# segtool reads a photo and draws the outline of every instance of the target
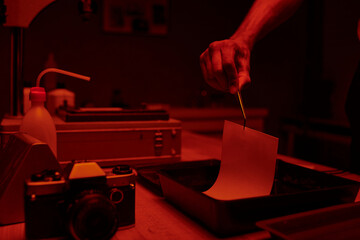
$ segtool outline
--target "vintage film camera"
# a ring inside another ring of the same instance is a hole
[[[135,221],[135,175],[130,167],[124,165],[104,170],[100,168],[98,164],[94,162],[73,163],[68,169],[71,169],[68,174],[64,173],[63,175],[54,170],[47,170],[40,173],[32,175],[31,179],[27,180],[25,186],[25,230],[27,239],[37,239],[44,238],[65,237],[69,236],[75,239],[110,239],[120,227],[129,227],[134,225]]]

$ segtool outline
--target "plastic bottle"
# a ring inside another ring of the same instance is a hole
[[[54,122],[51,116],[47,110],[44,106],[44,102],[46,101],[46,94],[44,88],[40,87],[34,87],[30,89],[30,95],[31,107],[24,117],[20,126],[20,132],[26,133],[48,144],[53,153],[56,158],[57,156],[57,141],[56,130]]]
[[[36,80],[36,87],[30,88],[30,94],[31,108],[25,115],[20,126],[20,132],[26,133],[48,144],[54,155],[57,159],[57,138],[55,125],[53,120],[50,114],[44,106],[46,100],[46,96],[45,89],[40,87],[40,82],[42,78],[45,74],[50,72],[54,72],[70,76],[84,80],[90,81],[90,77],[55,68],[47,68],[41,72],[38,76]]]

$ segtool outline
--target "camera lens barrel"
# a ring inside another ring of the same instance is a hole
[[[103,195],[98,193],[90,193],[77,200],[69,207],[68,222],[68,227],[70,234],[74,239],[78,239],[101,240],[110,239],[116,232],[118,227],[119,221],[115,205],[107,198]]]

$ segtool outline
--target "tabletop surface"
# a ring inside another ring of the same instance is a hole
[[[180,239],[216,239],[218,238],[197,222],[181,212],[169,203],[162,197],[155,194],[140,184],[136,184],[135,217],[135,226],[131,228],[118,231],[112,239]],[[221,139],[212,138],[205,136],[183,131],[182,136],[182,161],[217,159],[221,159]],[[0,227],[0,239],[5,240],[16,240],[25,239],[24,230],[24,223],[19,223]],[[279,155],[278,157],[283,160],[289,162],[313,169],[325,171],[334,170],[332,168],[300,160],[285,156]],[[255,232],[231,237],[224,239],[270,239],[270,234],[264,231]],[[360,176],[346,172],[339,175],[354,180],[360,181]]]

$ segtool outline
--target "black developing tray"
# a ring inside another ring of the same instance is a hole
[[[220,166],[220,160],[214,159],[208,159],[210,160],[192,161],[188,161],[147,166],[139,166],[135,168],[138,174],[137,180],[143,185],[158,195],[163,196],[160,180],[159,173],[161,171],[171,171],[174,176],[181,181],[192,181],[188,184],[194,189],[198,191],[204,191],[212,186],[216,179],[219,172]]]
[[[255,224],[257,221],[338,204],[353,202],[359,189],[359,183],[355,181],[350,180],[298,166],[281,160],[277,160],[275,176],[272,190],[270,195],[259,197],[231,200],[220,200],[214,199],[202,193],[211,187],[216,180],[220,166],[220,160],[204,160],[206,161],[180,162],[175,164],[147,167],[149,168],[138,169],[139,176],[144,179],[154,187],[161,185],[161,192],[166,199],[192,218],[196,220],[218,236],[228,236],[246,232],[252,231],[257,229]]]
[[[290,215],[266,220],[260,221],[256,223],[257,226],[271,233],[273,237],[289,240],[316,240],[320,239],[333,240],[349,240],[360,239],[360,202],[350,203],[337,205],[305,212]]]

